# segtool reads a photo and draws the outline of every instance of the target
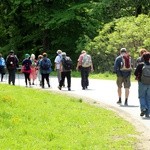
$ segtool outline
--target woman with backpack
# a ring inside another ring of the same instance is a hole
[[[29,82],[29,86],[31,86],[30,76],[31,70],[31,65],[32,63],[30,59],[30,55],[29,54],[25,54],[25,58],[22,63],[22,73],[24,73],[25,79],[26,88],[28,86],[28,82]]]
[[[138,95],[140,102],[140,107],[141,111],[140,116],[144,116],[144,114],[146,118],[150,117],[149,114],[150,116],[150,52],[147,52],[143,53],[143,54],[142,58],[144,62],[139,64],[138,65],[134,73],[134,76],[135,74],[137,81],[138,79]]]

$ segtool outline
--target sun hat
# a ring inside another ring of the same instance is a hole
[[[63,52],[61,50],[57,50],[57,54],[61,54]]]

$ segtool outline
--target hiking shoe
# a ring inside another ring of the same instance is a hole
[[[118,102],[117,100],[117,104],[121,104],[122,103],[120,99]]]
[[[124,104],[126,106],[128,106],[128,102],[126,100]]]
[[[61,88],[62,87],[58,86],[58,89],[61,90]]]
[[[68,91],[71,91],[71,88],[68,88]]]
[[[147,115],[146,114],[146,109],[142,109],[140,115],[141,116]]]

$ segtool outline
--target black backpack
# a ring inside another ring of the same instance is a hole
[[[11,69],[15,69],[17,66],[17,59],[15,55],[9,55],[7,59],[6,65],[7,63],[7,68],[11,70]]]
[[[69,58],[71,57],[65,57],[67,58],[63,58],[62,63],[65,70],[71,70],[72,68],[73,63],[71,59]]]

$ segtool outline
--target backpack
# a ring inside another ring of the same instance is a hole
[[[41,62],[41,68],[44,70],[49,70],[51,66],[51,64],[50,60],[46,58],[45,60],[44,58]]]
[[[31,69],[30,66],[29,62],[27,60],[24,65],[24,70],[28,71],[29,70]]]
[[[17,59],[15,55],[9,55],[7,59],[7,68],[10,69],[15,69],[17,66]]]
[[[90,67],[92,62],[91,57],[90,55],[86,54],[84,55],[83,56],[82,63],[82,67]]]
[[[1,57],[0,60],[0,66],[5,66],[5,62],[4,58]]]
[[[145,63],[142,69],[141,82],[144,84],[150,85],[150,65],[147,65]]]
[[[131,58],[129,54],[124,54],[122,57],[121,67],[120,70],[123,71],[131,71],[132,70],[131,63]]]
[[[63,61],[63,66],[65,70],[71,70],[72,68],[72,64],[73,66],[72,59],[71,61],[70,57],[65,57],[67,58],[63,58],[62,63]]]

